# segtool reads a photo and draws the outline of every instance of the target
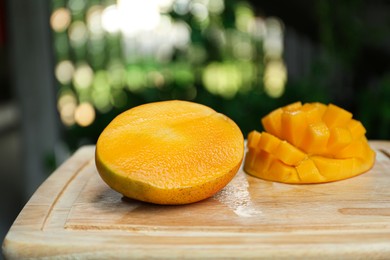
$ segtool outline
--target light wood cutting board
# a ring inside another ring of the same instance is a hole
[[[265,181],[246,175],[241,169],[232,182],[214,197],[197,203],[183,206],[159,206],[126,199],[108,187],[100,178],[95,168],[93,146],[84,147],[79,150],[44,182],[26,205],[12,226],[3,243],[3,254],[8,259],[39,258],[96,258],[101,259],[124,258],[202,258],[206,257],[221,258],[305,258],[326,259],[333,258],[348,259],[365,258],[390,259],[390,142],[375,141],[370,143],[377,153],[377,162],[371,171],[351,179],[332,183],[313,185],[290,185]]]

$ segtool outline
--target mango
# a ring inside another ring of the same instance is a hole
[[[295,102],[272,111],[261,119],[265,131],[248,134],[248,148],[245,156],[250,159],[244,161],[244,170],[249,174],[266,180],[287,183],[303,184],[332,182],[353,177],[368,171],[375,164],[375,153],[371,148],[365,135],[366,130],[361,122],[353,118],[352,113],[340,107],[333,104],[326,105],[318,102],[310,103]]]
[[[229,118],[204,105],[185,101],[173,100],[145,104],[127,110],[112,120],[99,136],[96,146],[95,159],[97,169],[102,179],[113,189],[127,197],[138,200],[158,204],[186,204],[196,202],[207,198],[216,193],[229,183],[235,175],[240,167],[244,156],[244,138],[238,126]],[[249,144],[254,152],[258,135],[252,133]],[[252,165],[259,165],[259,159],[255,157],[247,162]]]

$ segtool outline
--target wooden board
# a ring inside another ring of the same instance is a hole
[[[100,178],[95,168],[93,146],[81,148],[43,183],[23,209],[4,240],[3,253],[7,259],[40,258],[99,258],[103,259],[120,258],[201,258],[205,257],[226,258],[308,258],[367,258],[390,259],[390,142],[371,142],[377,153],[377,162],[371,171],[357,177],[338,182],[314,185],[289,185],[265,181],[246,175],[241,169],[232,182],[214,197],[194,204],[182,206],[159,206],[126,199],[108,187]]]

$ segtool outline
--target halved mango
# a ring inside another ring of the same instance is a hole
[[[333,104],[325,105],[317,102],[303,104],[299,101],[289,105],[279,108],[265,116],[262,120],[266,132],[258,133],[259,140],[252,136],[248,138],[248,146],[257,139],[257,150],[249,149],[246,155],[251,159],[245,161],[244,168],[246,172],[263,179],[288,183],[318,183],[334,181],[353,177],[369,170],[375,162],[375,152],[371,149],[365,136],[366,130],[360,122],[353,118],[351,113]]]
[[[210,197],[224,187],[236,174],[241,164],[244,153],[244,139],[239,128],[232,120],[208,107],[190,102],[173,100],[146,104],[128,110],[116,117],[104,130],[97,141],[95,162],[99,173],[103,180],[112,188],[127,197],[147,202],[159,204],[183,204],[195,202]]]

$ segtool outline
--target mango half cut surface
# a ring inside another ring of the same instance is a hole
[[[98,172],[104,181],[113,189],[127,197],[156,204],[187,204],[205,199],[216,193],[229,183],[237,172],[242,162],[244,154],[244,138],[238,126],[226,116],[221,114],[206,106],[191,102],[174,100],[151,103],[132,108],[119,115],[104,129],[99,137],[96,145],[95,160]]]
[[[247,149],[244,165],[244,170],[249,174],[263,179],[277,182],[301,184],[330,182],[350,178],[368,171],[375,164],[375,152],[371,149],[365,136],[366,130],[362,123],[352,118],[351,113],[333,104],[326,105],[321,103],[306,103],[296,102],[280,108],[271,112],[261,119],[265,132],[252,131],[248,134]]]

